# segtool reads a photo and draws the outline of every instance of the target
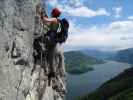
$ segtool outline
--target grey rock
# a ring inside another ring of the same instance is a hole
[[[40,63],[39,63],[35,65],[33,63],[34,60],[33,55],[33,40],[36,36],[40,36],[44,31],[45,33],[49,30],[47,26],[48,25],[44,25],[45,28],[42,33],[42,25],[40,21],[41,20],[37,18],[36,13],[36,5],[41,4],[43,4],[41,0],[0,0],[0,54],[0,100],[64,100],[65,95],[66,91],[65,84],[65,77],[64,60],[63,53],[61,49],[60,48],[60,51],[58,46],[52,50],[54,57],[50,57],[53,64],[51,68],[51,66],[50,61],[46,60],[42,61],[44,62],[43,68]],[[52,70],[53,65],[54,67],[55,75],[53,78],[49,79],[48,76],[49,71]],[[31,73],[32,69],[34,69],[32,75]],[[47,48],[44,48],[44,52],[46,52],[45,49]],[[46,11],[46,8],[42,9]],[[48,84],[50,81],[50,85]]]

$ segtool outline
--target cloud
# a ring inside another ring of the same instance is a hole
[[[116,12],[115,13],[114,17],[116,18],[120,18],[121,17],[123,8],[121,6],[117,7],[116,7],[112,9]]]
[[[108,29],[110,34],[112,31],[112,33],[119,34],[126,34],[133,33],[133,29],[132,31],[133,27],[133,21],[127,20],[125,21],[119,21],[113,22],[109,25]]]
[[[81,3],[81,0],[67,0],[69,1],[63,0],[59,2],[59,0],[48,0],[48,2],[51,6],[60,8],[62,11],[63,12],[66,14],[70,16],[83,17],[89,17],[100,16],[104,15],[105,16],[109,16],[110,15],[109,12],[107,12],[105,8],[100,8],[96,10],[93,10],[85,6]]]
[[[81,6],[76,8],[68,7],[65,9],[63,11],[68,14],[72,16],[85,17],[91,17],[103,15],[109,16],[109,13],[103,8],[101,8],[97,10],[88,9],[90,8],[83,6]]]
[[[54,6],[58,5],[58,0],[46,0],[48,4],[54,7]]]
[[[71,6],[75,7],[82,6],[84,5],[81,3],[81,0],[67,0],[68,3],[69,1],[68,5]]]
[[[69,47],[69,49],[80,48],[80,49],[85,47],[90,48],[97,48],[101,50],[118,50],[133,47],[133,30],[133,21],[132,21],[126,20],[128,21],[119,21],[113,22],[105,26],[106,25],[100,26],[102,27],[95,26],[88,28],[83,28],[78,26],[71,21],[70,27],[74,27],[70,29],[70,33],[76,33],[74,34],[70,34],[68,41],[66,43],[65,47]]]
[[[82,0],[46,0],[48,4],[50,4],[51,6],[64,5],[68,5],[66,6],[70,5],[68,6],[74,6],[75,7],[83,5],[81,1]]]
[[[133,20],[133,16],[129,16],[128,18],[129,20]]]

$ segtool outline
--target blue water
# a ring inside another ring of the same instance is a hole
[[[92,71],[90,71],[84,74],[78,75],[72,75],[68,74],[67,77],[67,93],[68,91],[66,98],[66,100],[75,100],[74,98],[85,94],[88,93],[92,92],[93,91],[105,82],[116,76],[122,72],[126,69],[130,67],[130,65],[128,64],[122,63],[111,61],[108,62],[103,64],[95,65],[91,66],[95,69]]]

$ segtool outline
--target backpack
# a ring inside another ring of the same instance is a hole
[[[59,26],[57,30],[57,32],[55,38],[56,43],[62,43],[66,41],[68,37],[68,33],[69,23],[64,17],[62,20],[59,20]]]

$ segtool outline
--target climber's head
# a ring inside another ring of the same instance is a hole
[[[58,8],[54,8],[51,13],[52,17],[56,17],[56,18],[60,16],[61,12]]]

